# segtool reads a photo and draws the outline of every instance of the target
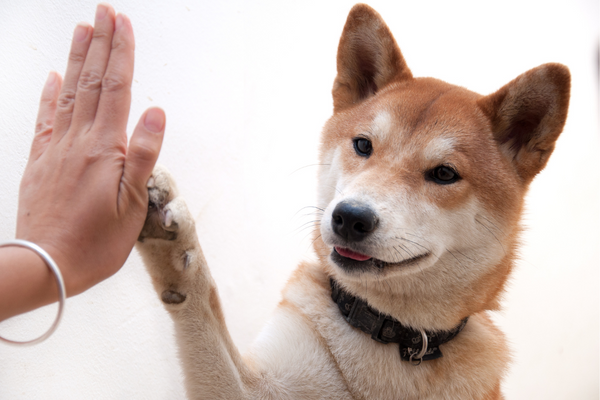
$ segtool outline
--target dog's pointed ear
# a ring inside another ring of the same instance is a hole
[[[359,102],[375,93],[384,86],[394,81],[399,81],[413,77],[389,29],[379,14],[370,7],[364,4],[357,4],[350,11],[339,43],[337,57],[337,74],[332,92],[334,103],[334,113]]]
[[[563,129],[567,115],[570,93],[570,74],[568,68],[560,64],[544,64],[521,75],[494,93],[478,100],[478,105],[490,121],[494,137],[503,152],[512,162],[517,172],[524,182],[529,183],[545,166],[554,148],[556,141]]]

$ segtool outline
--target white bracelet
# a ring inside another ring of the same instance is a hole
[[[0,242],[0,247],[11,246],[15,246],[24,247],[32,250],[38,254],[45,262],[50,270],[54,273],[59,292],[59,305],[57,315],[51,327],[41,336],[35,339],[28,341],[14,341],[3,338],[0,335],[0,341],[10,344],[27,346],[37,344],[43,341],[52,335],[53,332],[57,329],[63,314],[66,297],[66,292],[64,282],[60,270],[48,253],[39,246],[31,242],[17,239],[1,243]]]

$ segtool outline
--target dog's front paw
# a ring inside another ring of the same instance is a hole
[[[168,171],[163,166],[157,166],[147,184],[149,197],[148,210],[147,216],[136,246],[140,253],[161,299],[166,305],[175,305],[185,303],[191,280],[202,277],[196,273],[199,267],[204,265],[204,259],[196,237],[194,220],[191,216],[183,199],[179,197],[174,181]]]
[[[157,165],[147,183],[149,199],[147,217],[138,239],[141,243],[147,238],[169,240],[176,240],[178,236],[179,225],[177,220],[182,216],[176,215],[178,202],[173,202],[177,198],[178,192],[175,184],[169,172],[163,166]]]

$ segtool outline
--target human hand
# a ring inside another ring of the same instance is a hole
[[[50,73],[42,94],[30,156],[21,182],[19,200],[16,237],[36,243],[47,251],[55,260],[62,272],[68,295],[76,295],[118,271],[130,253],[144,222],[147,210],[147,183],[159,153],[164,133],[165,116],[161,108],[148,109],[141,118],[127,147],[126,129],[130,106],[134,58],[134,38],[130,21],[125,15],[116,15],[109,5],[99,4],[96,12],[95,27],[79,24],[74,33],[64,83],[58,73]]]

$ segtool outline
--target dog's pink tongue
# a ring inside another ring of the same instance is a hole
[[[341,256],[359,261],[365,261],[370,259],[371,257],[370,256],[361,254],[353,251],[349,249],[338,247],[336,245],[335,249]]]

